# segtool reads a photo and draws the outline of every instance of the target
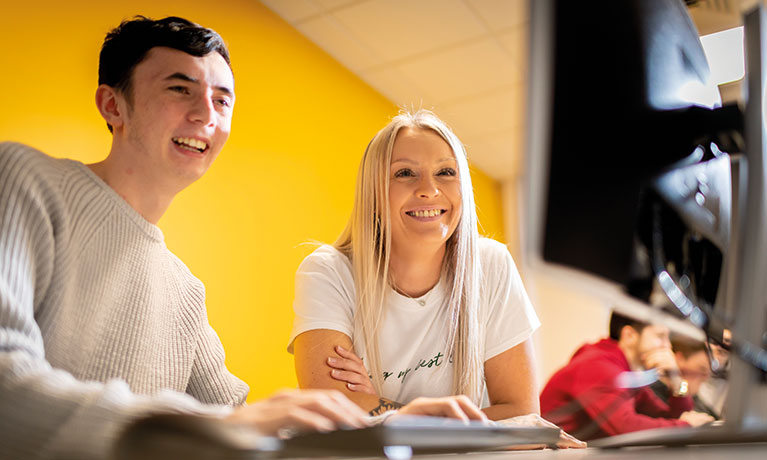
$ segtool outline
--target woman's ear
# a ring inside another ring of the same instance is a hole
[[[119,93],[112,87],[104,84],[100,84],[97,89],[95,98],[97,107],[101,115],[110,127],[112,131],[116,128],[121,127],[124,123],[124,106],[125,100],[121,93]]]

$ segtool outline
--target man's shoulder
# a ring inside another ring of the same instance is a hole
[[[43,179],[51,175],[60,173],[75,162],[54,158],[33,147],[23,144],[15,142],[0,142],[0,171],[4,171],[10,179],[24,180],[29,176],[33,176],[39,179]]]
[[[180,275],[183,282],[197,290],[202,289],[204,292],[204,283],[195,276],[184,262],[164,245],[161,246],[164,257],[166,257],[170,264],[174,273]]]
[[[26,160],[29,163],[36,163],[52,161],[53,158],[38,150],[30,146],[21,143],[5,141],[0,143],[0,162],[4,164]]]
[[[620,349],[615,342],[609,339],[604,339],[595,343],[591,343],[583,345],[576,351],[568,364],[571,368],[587,369],[592,371],[599,370],[606,372],[613,372],[617,373],[628,369],[624,369],[625,359]]]

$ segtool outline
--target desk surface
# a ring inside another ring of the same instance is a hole
[[[462,454],[462,458],[469,460],[520,460],[524,459],[541,460],[617,459],[622,460],[666,459],[673,460],[719,460],[727,458],[741,460],[764,460],[767,456],[767,443],[754,443],[752,444],[739,444],[674,447],[651,447],[612,449],[601,449],[597,448],[553,450],[493,452]],[[414,459],[435,460],[456,460],[456,454],[444,455],[415,456]]]
[[[138,458],[164,460],[168,458],[206,459],[215,458],[234,458],[239,459],[274,458],[277,453],[273,449],[278,447],[259,444],[263,450],[260,454],[252,449],[256,446],[251,431],[243,431],[208,418],[177,415],[163,415],[149,418],[127,430],[116,445],[115,458],[121,460],[131,460]],[[524,459],[541,460],[619,459],[624,460],[644,459],[693,460],[719,460],[725,458],[741,460],[763,460],[767,458],[767,442],[752,442],[754,443],[693,445],[681,447],[663,447],[657,446],[616,448],[602,448],[592,447],[585,449],[499,451],[450,454],[416,455],[415,460],[455,460],[462,457],[471,460],[520,460]],[[340,456],[313,457],[313,459],[340,459],[349,460],[365,458],[381,459],[386,457]],[[258,438],[263,442],[274,438]],[[707,437],[702,441],[712,440]]]

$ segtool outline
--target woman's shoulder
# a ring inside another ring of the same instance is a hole
[[[517,267],[508,248],[504,243],[488,238],[480,237],[478,243],[478,257],[483,281],[487,288],[492,289],[500,285],[504,285],[515,280],[519,277]]]
[[[321,245],[305,258],[300,265],[296,273],[296,283],[297,289],[308,290],[317,294],[321,292],[321,296],[332,296],[343,292],[346,299],[353,299],[354,281],[351,262],[345,254],[331,245]]]
[[[478,253],[480,260],[483,265],[490,263],[501,263],[507,260],[511,260],[511,256],[506,245],[496,240],[485,237],[478,237]]]
[[[305,257],[300,266],[298,271],[307,270],[322,270],[320,271],[332,270],[336,271],[338,270],[351,271],[351,262],[347,256],[332,245],[322,244],[311,253]]]

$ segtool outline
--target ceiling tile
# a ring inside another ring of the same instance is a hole
[[[464,0],[468,7],[474,10],[487,25],[491,31],[496,32],[517,27],[525,23],[529,22],[529,18],[527,8],[527,0]]]
[[[346,7],[356,3],[359,3],[365,0],[312,0],[317,4],[325,10],[330,10],[338,8]]]
[[[523,155],[523,129],[514,129],[491,136],[466,137],[462,139],[466,147],[469,160],[477,167],[489,175],[498,180],[512,179],[519,174]]]
[[[295,26],[299,31],[342,64],[353,72],[358,72],[362,69],[372,67],[378,64],[381,60],[376,54],[354,39],[351,33],[333,17],[328,15],[322,15],[300,23]]]
[[[527,76],[526,75],[528,63],[528,37],[529,29],[526,24],[510,31],[498,35],[497,39],[503,48],[510,56],[513,62],[522,72],[524,80]]]
[[[364,81],[382,94],[396,105],[401,107],[416,108],[432,108],[437,98],[424,89],[420,87],[418,83],[403,74],[395,67],[391,67],[361,73],[361,77]]]
[[[322,12],[320,8],[311,0],[291,0],[287,1],[281,0],[261,0],[261,2],[289,23],[294,24],[309,17],[314,16]]]
[[[525,0],[261,0],[321,48],[396,105],[411,108],[429,108],[447,121],[466,144],[473,164],[499,181],[517,174],[522,153],[523,102],[528,20]]]
[[[506,88],[479,96],[470,98],[454,103],[443,104],[435,109],[453,128],[458,136],[467,135],[474,137],[511,130],[522,124],[521,110],[523,94],[520,87]]]
[[[363,43],[383,59],[381,65],[431,50],[436,49],[477,37],[487,32],[485,28],[461,0],[370,0],[331,13],[340,21]]]
[[[496,41],[488,38],[476,43],[457,47],[404,62],[397,66],[403,73],[413,81],[420,82],[425,89],[438,98],[437,102],[441,103],[470,95],[487,92],[494,89],[516,84],[522,81],[521,69],[517,68],[507,53],[503,51]]]

